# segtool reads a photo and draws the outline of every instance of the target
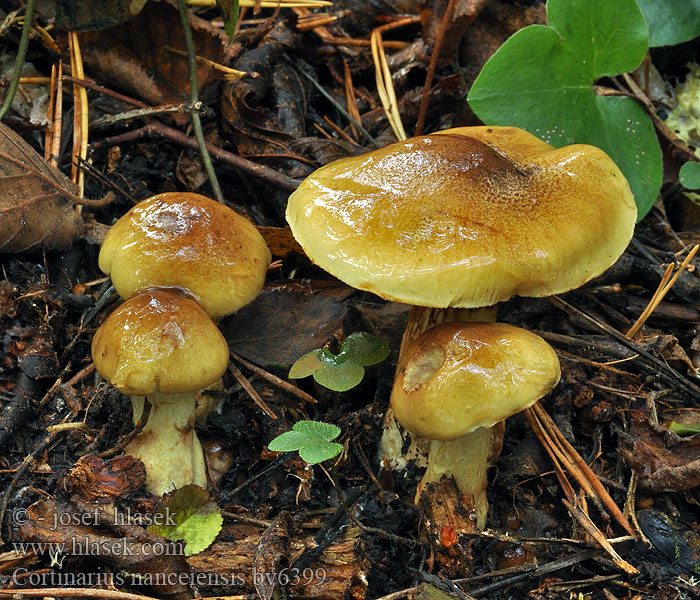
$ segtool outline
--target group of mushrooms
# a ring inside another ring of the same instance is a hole
[[[256,297],[262,287],[271,257],[268,247],[253,224],[224,205],[197,194],[185,193],[165,193],[150,198],[133,207],[109,230],[99,254],[99,267],[110,276],[117,293],[126,300],[109,315],[96,332],[92,344],[92,356],[97,371],[121,392],[132,397],[135,421],[143,410],[143,397],[151,404],[148,419],[142,430],[125,448],[126,453],[138,458],[145,464],[147,489],[158,495],[192,483],[206,487],[207,479],[204,455],[194,429],[197,392],[217,382],[227,369],[229,358],[228,346],[215,321],[238,310]]]
[[[495,321],[497,304],[516,295],[540,297],[575,289],[606,270],[622,254],[632,236],[637,214],[629,184],[612,160],[597,147],[574,145],[556,149],[521,129],[510,127],[472,127],[452,129],[403,141],[363,155],[338,160],[312,173],[288,199],[287,218],[293,234],[311,261],[352,287],[412,306],[402,344],[380,453],[396,468],[404,461],[408,438],[428,464],[418,490],[444,476],[453,477],[464,497],[472,504],[478,528],[486,524],[486,470],[501,448],[504,419],[532,405],[555,387],[561,374],[556,354],[546,342],[532,332]],[[208,218],[216,228],[202,244],[194,239],[200,217],[177,208],[164,195],[138,205],[111,229],[100,254],[100,267],[111,275],[119,295],[130,299],[111,314],[95,335],[93,355],[98,372],[127,394],[147,395],[153,406],[144,431],[125,449],[145,461],[150,489],[158,494],[183,484],[188,477],[178,471],[190,469],[194,483],[205,484],[201,454],[192,428],[193,392],[215,381],[226,368],[227,350],[212,320],[236,310],[259,292],[270,255],[254,227],[237,214],[224,222],[221,212]],[[220,235],[224,239],[234,221],[246,224],[227,250],[229,263],[255,264],[259,270],[242,278],[250,285],[245,292],[233,275],[217,281],[214,269],[193,266]],[[159,416],[165,405],[179,435],[193,438],[181,464],[168,470],[152,452],[150,436],[169,444],[181,444],[177,436],[156,431],[167,427]],[[167,259],[156,258],[161,249],[190,227],[181,250],[166,247]],[[186,319],[176,326],[164,304],[175,302]],[[165,394],[187,394],[187,410],[173,409],[174,400]],[[145,266],[152,261],[170,264],[164,271]],[[166,347],[168,360],[152,358]],[[166,477],[151,474],[155,466]],[[182,376],[187,386],[175,383]]]

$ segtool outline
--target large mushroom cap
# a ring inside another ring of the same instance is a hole
[[[487,428],[530,406],[556,386],[560,377],[560,366],[555,352],[542,338],[522,328],[500,323],[478,323],[448,322],[430,329],[417,338],[402,356],[391,398],[391,404],[398,422],[411,432],[431,439],[442,440],[456,439],[481,427]]]
[[[194,295],[210,316],[217,318],[234,312],[254,299],[262,287],[271,256],[266,244],[253,224],[226,206],[203,196],[191,193],[164,193],[145,200],[128,211],[108,232],[99,255],[99,268],[110,276],[119,295],[128,298],[149,287],[177,287],[185,289]]]
[[[286,216],[294,235],[313,262],[355,288],[371,291],[384,298],[422,306],[467,308],[491,305],[515,296],[544,296],[577,288],[612,265],[624,250],[632,236],[637,210],[627,181],[612,160],[600,149],[582,144],[556,149],[518,128],[478,127],[447,130],[438,134],[414,138],[360,156],[338,160],[312,173],[290,197]]]
[[[97,372],[126,395],[177,394],[197,391],[215,382],[222,376],[228,365],[228,346],[223,336],[205,311],[193,300],[175,291],[154,289],[145,291],[129,299],[111,313],[94,335],[92,343],[92,356]]]

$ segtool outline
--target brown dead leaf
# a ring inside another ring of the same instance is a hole
[[[263,237],[273,256],[283,257],[289,252],[293,251],[301,254],[305,254],[302,248],[293,236],[289,227],[257,227]]]
[[[700,435],[682,438],[669,430],[651,423],[648,419],[637,415],[631,418],[630,431],[620,434],[619,453],[638,474],[640,489],[652,492],[677,492],[691,489],[700,484]]]
[[[347,309],[340,301],[317,295],[309,295],[297,290],[265,290],[251,303],[239,311],[229,322],[224,330],[224,334],[232,350],[238,354],[259,365],[290,365],[305,353],[323,346],[342,325]]]
[[[439,63],[444,66],[451,63],[456,55],[465,32],[487,3],[487,0],[458,0],[455,4],[453,12],[445,28]],[[421,13],[423,24],[423,39],[433,46],[438,33],[442,27],[445,11],[449,3],[448,0],[433,0]]]
[[[164,0],[149,0],[138,16],[121,25],[96,32],[85,32],[80,34],[84,60],[93,72],[106,81],[139,96],[148,102],[154,104],[181,103],[188,97],[190,88],[186,57],[173,51],[186,52],[178,9],[171,3]],[[212,26],[209,22],[190,14],[190,21],[193,31],[196,56],[221,64],[227,65],[238,52],[240,46],[229,43],[223,31]],[[197,78],[199,89],[220,77],[221,73],[208,64],[198,61]]]
[[[100,29],[121,23],[135,16],[142,8],[146,0],[91,0],[87,2],[83,0],[57,0],[54,7],[56,27],[63,30],[72,31]]]
[[[77,196],[77,187],[66,177],[42,158],[19,136],[7,126],[0,124],[0,208],[0,252],[11,253],[26,251],[38,248],[55,249],[67,246],[81,232],[82,222],[74,207]]]

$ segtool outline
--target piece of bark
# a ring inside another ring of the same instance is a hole
[[[329,545],[315,562],[298,572],[294,570],[294,563],[288,570],[277,570],[276,584],[286,585],[288,593],[293,596],[312,600],[364,600],[367,593],[366,577],[369,565],[363,554],[360,540],[356,537],[357,529],[352,528],[344,533],[343,539]],[[259,528],[251,526],[245,529],[239,527],[235,542],[216,542],[205,551],[187,559],[192,569],[195,581],[199,581],[199,589],[203,596],[254,593],[255,589],[253,578],[253,557],[261,536]],[[291,536],[288,549],[292,555],[299,554],[303,549],[314,545],[313,536]],[[266,576],[270,573],[263,573],[258,576]]]

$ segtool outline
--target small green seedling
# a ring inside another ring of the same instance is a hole
[[[662,181],[662,156],[652,122],[641,106],[631,98],[613,95],[598,95],[594,83],[602,77],[612,77],[635,69],[645,57],[648,47],[648,28],[635,0],[547,0],[548,26],[533,25],[516,32],[486,63],[469,92],[468,101],[473,111],[485,124],[518,126],[557,147],[575,143],[586,143],[600,147],[613,159],[629,181],[637,203],[639,220],[647,213],[656,200]]]
[[[313,421],[299,421],[293,425],[292,431],[283,433],[272,440],[268,446],[269,450],[277,452],[289,452],[298,451],[301,458],[309,464],[316,464],[335,457],[343,450],[343,445],[332,441],[340,435],[341,431],[337,426],[323,422]]]
[[[683,164],[679,172],[679,181],[682,186],[687,189],[692,190],[700,189],[700,163],[693,161],[689,161]]]
[[[341,345],[340,352],[336,355],[325,349],[314,350],[304,355],[293,364],[288,375],[291,379],[303,378],[312,375],[319,384],[334,391],[341,392],[346,391],[356,386],[362,381],[365,371],[364,367],[376,364],[389,356],[391,350],[385,342],[376,336],[363,332],[357,332],[348,336]]]
[[[223,518],[217,505],[210,501],[208,492],[197,485],[191,484],[179,489],[165,502],[153,519],[153,523],[147,527],[147,532],[175,541],[183,540],[184,544],[184,556],[190,556],[201,552],[211,545],[220,531],[223,523]]]
[[[675,433],[679,436],[687,436],[694,435],[700,433],[700,423],[679,423],[673,420],[668,426],[669,430]]]
[[[240,11],[239,6],[239,0],[217,0],[216,4],[224,24],[224,29],[228,36],[231,42],[233,39]]]

